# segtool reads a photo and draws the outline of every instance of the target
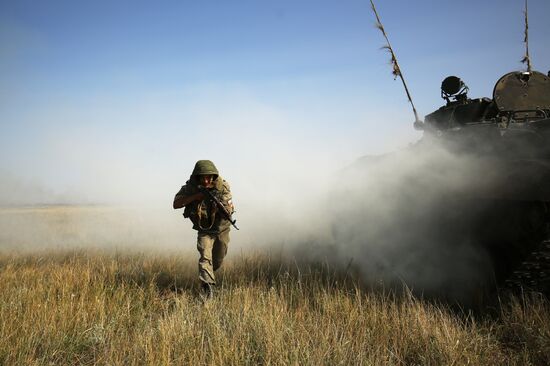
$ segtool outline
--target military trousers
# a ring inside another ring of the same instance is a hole
[[[227,253],[229,241],[230,240],[229,235],[230,229],[228,228],[218,234],[198,233],[197,246],[200,256],[198,265],[199,269],[199,278],[203,283],[216,284],[214,271],[221,267],[223,260]]]

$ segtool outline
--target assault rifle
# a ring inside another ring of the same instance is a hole
[[[221,212],[224,218],[228,220],[236,230],[240,230],[239,229],[236,225],[236,219],[233,219],[231,214],[226,208],[220,200],[219,198],[214,195],[211,191],[204,187],[200,185],[196,185],[197,189],[204,195],[206,199],[214,203],[218,208]]]

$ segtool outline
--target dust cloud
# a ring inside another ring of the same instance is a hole
[[[336,173],[324,197],[307,216],[316,218],[318,225],[314,230],[304,231],[300,245],[293,248],[294,255],[302,259],[326,263],[356,274],[364,284],[389,288],[400,288],[406,286],[416,294],[445,296],[457,300],[470,299],[483,288],[494,283],[494,274],[489,253],[478,241],[473,231],[480,226],[484,213],[491,208],[491,190],[498,178],[492,174],[493,161],[460,153],[453,153],[451,148],[426,138],[414,145],[389,154],[363,157]]]
[[[172,210],[173,196],[189,177],[195,161],[208,158],[216,163],[222,176],[230,182],[237,211],[235,216],[240,230],[232,230],[229,257],[249,252],[283,252],[300,260],[328,262],[343,269],[350,268],[366,282],[405,283],[410,287],[436,291],[443,289],[459,293],[476,286],[477,281],[491,271],[487,256],[467,235],[472,218],[463,212],[481,210],[476,204],[464,204],[458,197],[466,191],[478,188],[479,176],[487,176],[491,170],[483,163],[450,153],[448,149],[425,140],[405,148],[395,149],[395,143],[384,145],[383,140],[412,141],[412,135],[397,139],[395,131],[387,130],[374,137],[359,129],[350,137],[349,131],[333,130],[331,122],[319,114],[305,121],[244,96],[213,107],[211,95],[206,92],[206,97],[192,100],[166,117],[168,122],[158,125],[153,137],[138,129],[118,133],[108,126],[58,131],[55,137],[47,138],[27,162],[27,170],[45,178],[44,182],[16,179],[3,171],[0,183],[0,247],[14,249],[99,247],[112,248],[151,248],[195,251],[196,235],[189,221],[183,219],[181,210]],[[395,151],[358,158],[368,146],[377,144],[382,151]],[[147,119],[163,115],[160,105],[148,105],[149,112],[140,114]],[[181,127],[181,119],[196,128]],[[124,144],[130,138],[133,144]]]
[[[481,176],[487,176],[491,169],[484,163],[451,153],[444,147],[426,140],[391,153],[360,158],[342,167],[336,159],[304,149],[280,151],[263,149],[259,160],[243,157],[238,164],[215,161],[223,175],[231,184],[237,210],[236,217],[240,231],[233,230],[229,257],[250,251],[269,253],[281,252],[300,261],[322,262],[357,273],[365,283],[404,284],[425,293],[443,291],[457,297],[476,288],[491,275],[490,261],[484,250],[471,241],[468,231],[479,204],[460,200],[462,194],[479,188]],[[169,174],[157,182],[154,191],[162,196],[153,198],[140,191],[144,187],[131,187],[132,195],[144,200],[114,205],[55,205],[55,195],[49,195],[50,201],[43,201],[40,206],[3,208],[0,214],[0,242],[3,248],[31,249],[97,247],[125,249],[153,248],[192,251],[195,247],[195,234],[189,221],[182,218],[181,211],[171,209],[172,198],[191,172],[194,161],[189,159],[178,173],[180,177],[176,182]],[[41,191],[34,190],[26,199],[36,200]],[[196,156],[198,160],[209,156]]]

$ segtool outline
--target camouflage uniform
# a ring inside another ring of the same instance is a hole
[[[183,216],[190,219],[193,224],[193,229],[198,230],[197,248],[200,254],[199,265],[199,279],[206,285],[215,285],[215,279],[214,271],[220,267],[227,252],[229,242],[230,222],[224,218],[222,216],[215,204],[206,200],[201,201],[194,201],[186,205],[184,211]],[[230,187],[227,181],[220,177],[216,168],[212,162],[208,160],[200,160],[196,164],[191,177],[175,196],[174,201],[179,197],[187,197],[199,193],[199,190],[195,187],[199,184],[198,175],[215,175],[214,187],[209,190],[219,198],[230,213],[234,212]]]

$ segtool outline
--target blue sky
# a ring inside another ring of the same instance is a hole
[[[136,196],[158,199],[163,195],[146,193],[173,191],[187,178],[196,159],[211,158],[240,186],[253,189],[251,178],[290,175],[303,180],[304,165],[316,171],[336,169],[362,155],[380,153],[403,147],[421,137],[412,128],[413,116],[400,83],[392,78],[387,54],[379,49],[385,43],[375,24],[369,1],[92,1],[4,1],[0,2],[0,171],[7,183],[0,184],[0,196],[10,196],[14,185],[24,183],[71,199],[94,202],[127,201]],[[449,74],[460,75],[469,87],[471,97],[490,96],[496,80],[504,73],[522,68],[523,42],[523,1],[377,1],[377,6],[421,116],[440,106],[439,87],[442,79]],[[550,50],[548,46],[550,1],[530,1],[530,48],[534,68],[543,72],[550,70]]]

